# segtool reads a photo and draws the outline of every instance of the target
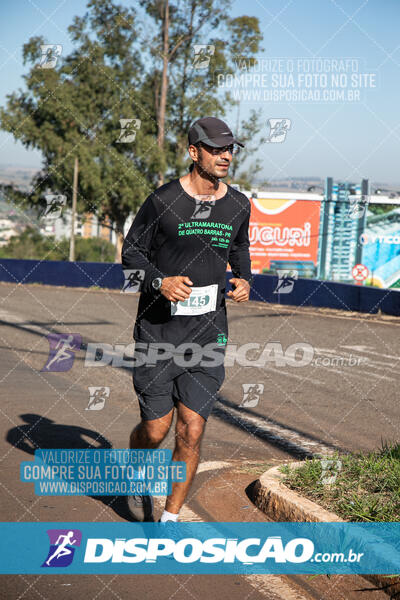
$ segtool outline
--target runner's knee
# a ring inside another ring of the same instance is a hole
[[[160,423],[160,420],[143,421],[138,424],[131,433],[130,440],[130,448],[137,448],[146,447],[149,445],[156,447],[160,444],[167,434],[170,426],[170,422],[166,421]]]
[[[165,422],[160,423],[158,419],[154,420],[146,421],[141,422],[141,428],[144,435],[149,443],[158,444],[166,437],[171,423]]]
[[[202,437],[204,429],[205,421],[201,418],[186,422],[178,419],[176,427],[176,443],[178,447],[196,449],[200,444]]]

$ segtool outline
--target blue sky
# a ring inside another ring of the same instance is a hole
[[[358,58],[359,72],[376,74],[376,88],[360,90],[361,100],[357,102],[273,102],[265,99],[243,100],[239,112],[244,118],[251,107],[262,109],[266,132],[268,118],[287,118],[291,120],[291,126],[284,143],[263,144],[257,155],[263,160],[263,175],[267,178],[316,175],[322,177],[328,175],[345,180],[357,181],[367,176],[371,181],[393,183],[400,182],[398,167],[400,148],[399,94],[400,82],[400,43],[398,39],[400,4],[399,0],[292,0],[235,0],[232,6],[231,16],[246,14],[260,18],[264,52],[261,57],[267,58],[280,57],[293,60],[319,58],[338,59],[348,57]],[[66,30],[74,15],[83,15],[87,3],[83,0],[7,0],[0,5],[0,102],[4,106],[7,94],[23,86],[22,76],[27,70],[22,64],[22,46],[32,35],[43,35],[47,42],[63,44],[63,55],[73,49]],[[26,150],[8,134],[0,131],[0,164],[40,167],[41,162],[40,152]],[[227,118],[233,128],[236,121],[236,108]],[[121,4],[130,5],[134,3],[124,0]]]

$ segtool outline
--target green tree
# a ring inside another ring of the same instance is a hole
[[[44,210],[46,193],[65,194],[71,206],[74,160],[78,157],[79,167],[77,212],[93,212],[101,220],[110,219],[118,235],[115,259],[119,260],[123,228],[128,216],[140,206],[144,199],[165,177],[180,176],[187,165],[186,146],[187,131],[193,119],[212,114],[223,117],[228,109],[235,103],[228,92],[219,90],[215,79],[218,73],[233,73],[238,57],[252,57],[258,52],[261,38],[258,20],[249,16],[229,17],[232,0],[140,0],[142,15],[134,8],[127,8],[108,0],[89,0],[86,14],[75,18],[68,29],[75,47],[69,55],[59,59],[55,68],[45,69],[39,66],[40,47],[45,41],[40,37],[32,37],[23,48],[24,63],[29,64],[29,71],[24,78],[27,89],[9,94],[5,108],[0,108],[0,127],[11,133],[27,147],[40,150],[43,155],[43,167],[33,180],[33,189],[28,195],[12,188],[3,188],[7,199]],[[214,47],[208,69],[196,69],[193,64],[195,43]],[[120,119],[133,119],[136,137],[132,143],[122,143]],[[255,120],[242,125],[243,134],[255,130]]]
[[[44,158],[43,168],[33,180],[33,190],[27,199],[30,205],[45,205],[44,194],[49,191],[66,194],[70,203],[72,195],[73,164],[76,155],[79,161],[78,212],[92,211],[102,220],[109,217],[121,237],[127,216],[140,205],[154,182],[152,161],[157,159],[156,153],[151,150],[155,131],[154,126],[140,100],[141,75],[143,67],[139,53],[134,47],[138,35],[135,10],[117,5],[109,0],[91,0],[88,5],[89,11],[82,17],[76,17],[69,30],[76,49],[55,68],[47,69],[39,67],[40,46],[45,41],[39,37],[31,38],[23,49],[24,62],[32,65],[25,79],[27,90],[9,95],[6,108],[0,110],[1,127],[10,132],[27,147],[41,150]],[[133,143],[119,143],[121,117],[139,119],[143,122]]]
[[[6,245],[0,248],[0,257],[5,258],[67,261],[69,254],[69,242],[66,238],[56,243],[54,236],[45,236],[41,234],[34,228],[28,227],[21,235],[12,237]],[[115,250],[113,244],[103,239],[98,238],[90,239],[77,237],[76,242],[76,260],[87,262],[113,262]]]
[[[227,75],[234,72],[239,61],[244,57],[250,62],[260,50],[261,36],[258,19],[254,17],[244,16],[229,18],[232,0],[158,0],[141,0],[141,4],[154,24],[154,35],[151,41],[151,51],[152,57],[151,68],[147,73],[147,80],[154,92],[155,111],[157,118],[158,146],[162,152],[163,161],[159,175],[159,184],[163,182],[165,175],[179,177],[187,166],[187,131],[194,120],[203,116],[225,116],[227,108],[231,108],[236,102],[228,91],[223,91],[218,87],[217,74]],[[201,45],[210,47],[209,66],[205,68],[197,68],[194,45]]]
[[[381,215],[392,211],[393,210],[398,208],[398,205],[382,204],[373,204],[369,203],[368,206],[368,210],[375,215]]]

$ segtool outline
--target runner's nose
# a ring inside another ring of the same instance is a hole
[[[231,152],[227,149],[224,150],[224,151],[220,153],[219,158],[224,158],[226,160],[231,161],[232,156]]]

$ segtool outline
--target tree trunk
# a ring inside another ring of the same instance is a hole
[[[77,197],[78,175],[78,159],[79,158],[75,157],[74,165],[73,184],[72,210],[71,221],[71,234],[69,254],[69,261],[75,261],[75,229],[76,211]]]
[[[117,226],[116,229],[116,238],[115,251],[115,255],[114,262],[117,263],[121,263],[121,257],[122,247],[124,239],[123,231],[123,227]]]
[[[163,151],[165,135],[165,121],[168,83],[168,56],[169,34],[169,0],[165,0],[165,8],[163,20],[163,66],[161,84],[161,90],[158,117],[158,131],[157,142],[160,152]],[[158,185],[161,186],[164,182],[164,174],[161,170],[158,175]]]

